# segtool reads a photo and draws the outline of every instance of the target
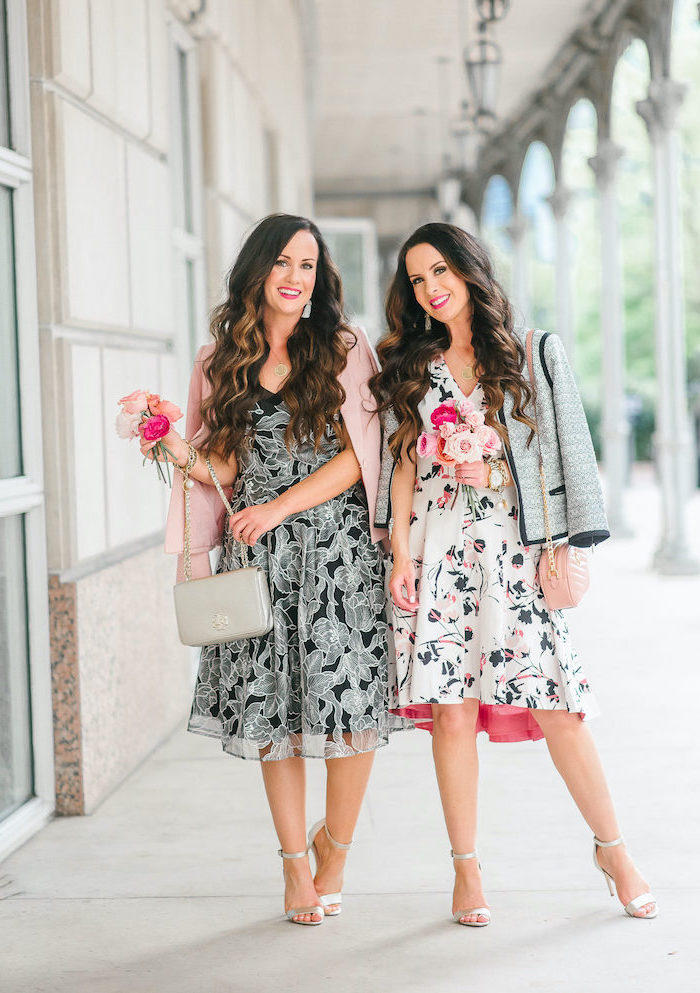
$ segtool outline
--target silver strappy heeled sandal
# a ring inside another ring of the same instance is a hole
[[[465,926],[474,927],[483,927],[488,925],[491,920],[491,913],[489,908],[485,907],[478,907],[469,909],[460,909],[453,914],[453,921]],[[465,854],[457,854],[451,849],[451,856],[453,860],[465,860],[478,858],[477,851]],[[460,919],[467,916],[485,917],[487,920],[480,920],[468,921]],[[478,867],[481,868],[480,862]]]
[[[308,851],[312,852],[315,858],[317,871],[320,864],[319,856],[315,844],[315,840],[321,828],[325,829],[326,836],[333,846],[340,850],[346,851],[351,848],[352,842],[346,844],[338,842],[333,838],[328,829],[324,818],[315,823],[309,831],[308,840]],[[319,899],[324,908],[325,916],[338,916],[342,911],[342,892],[338,892],[327,894],[319,895]],[[329,911],[327,907],[337,905],[337,909]]]
[[[630,901],[624,908],[625,913],[631,917],[638,919],[652,919],[658,916],[657,901],[651,892],[647,891]],[[609,842],[602,842],[594,835],[593,856],[594,866],[604,875],[611,897],[615,897],[616,887],[613,877],[600,865],[597,855],[597,849],[615,847],[620,845],[625,841],[622,836]],[[654,903],[654,909],[646,914],[641,915],[637,913],[643,906]]]
[[[304,926],[318,926],[323,922],[324,910],[322,906],[317,905],[307,907],[293,908],[285,912],[286,919],[296,924]],[[291,859],[304,858],[308,853],[308,849],[302,852],[292,853],[286,853],[280,848],[278,852],[282,859]],[[315,915],[321,918],[318,920],[296,920],[295,918],[301,915]]]

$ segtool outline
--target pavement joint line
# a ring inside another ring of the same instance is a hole
[[[7,898],[6,902],[11,899],[15,902],[38,902],[43,901],[64,902],[99,901],[178,900],[269,900],[280,896],[279,891],[273,894],[258,891],[254,893],[241,894],[161,894],[98,896],[62,896],[50,895],[46,896],[18,894]],[[391,897],[418,897],[439,896],[449,898],[451,894],[448,890],[423,890],[371,892],[354,892],[344,888],[343,897],[371,899]],[[534,888],[512,889],[490,889],[489,893],[521,895],[538,894],[584,894],[597,892],[598,887],[576,889],[564,888],[538,889]],[[700,890],[700,885],[670,887],[654,887],[654,893],[670,893],[677,892],[690,893]]]

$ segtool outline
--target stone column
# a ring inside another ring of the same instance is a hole
[[[527,235],[528,227],[527,218],[517,211],[506,229],[511,239],[513,247],[513,299],[515,306],[516,324],[521,322],[526,325],[530,324],[531,312],[529,268]]]
[[[637,109],[647,125],[652,147],[654,167],[655,259],[655,333],[657,388],[656,429],[654,440],[655,458],[661,486],[662,518],[660,541],[654,557],[654,565],[660,572],[670,574],[688,574],[700,571],[700,565],[689,554],[685,510],[690,488],[693,446],[687,401],[681,219],[678,195],[679,183],[679,142],[676,124],[677,111],[682,102],[686,87],[668,78],[651,81],[647,99],[637,103]]]
[[[601,248],[601,324],[603,379],[603,460],[606,484],[606,506],[612,535],[619,537],[629,536],[632,532],[627,523],[624,502],[629,456],[629,425],[626,413],[624,386],[625,354],[624,345],[624,309],[620,249],[620,239],[616,184],[616,168],[623,151],[608,138],[599,140],[597,154],[588,161],[595,175],[599,201]]]
[[[555,281],[557,333],[562,339],[571,365],[574,366],[574,328],[571,281],[571,265],[570,234],[567,222],[567,212],[572,193],[559,181],[556,186],[554,192],[548,199],[555,219],[556,229],[556,252]]]

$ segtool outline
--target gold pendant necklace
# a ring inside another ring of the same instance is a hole
[[[475,367],[470,364],[465,364],[462,368],[460,374],[462,378],[468,381],[474,380],[476,378],[475,373]],[[456,356],[461,359],[461,361],[465,362],[465,359],[461,356],[455,351]]]
[[[280,378],[285,376],[289,373],[290,369],[287,365],[283,363],[278,363],[274,368],[274,374]]]

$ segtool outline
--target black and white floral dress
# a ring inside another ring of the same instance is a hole
[[[205,647],[202,652],[188,730],[221,738],[224,751],[242,758],[276,760],[294,756],[336,758],[371,750],[387,743],[389,731],[406,723],[388,712],[387,631],[382,561],[378,547],[371,541],[367,501],[361,481],[331,500],[290,517],[263,536],[249,552],[250,563],[261,566],[267,574],[275,626],[266,636]],[[336,439],[330,432],[317,453],[310,442],[288,451],[283,440],[290,413],[279,395],[264,391],[253,412],[254,444],[239,474],[231,501],[234,511],[271,500],[315,471],[339,453]],[[227,528],[217,572],[240,567],[239,545]]]
[[[598,713],[592,692],[572,646],[563,612],[547,608],[536,573],[541,547],[526,548],[520,540],[515,489],[508,486],[500,496],[487,489],[477,489],[477,514],[474,520],[464,488],[460,486],[455,498],[455,473],[436,464],[431,456],[418,459],[409,533],[410,550],[416,570],[418,611],[414,615],[393,607],[395,662],[391,666],[392,710],[431,730],[431,703],[458,703],[471,697],[480,701],[478,729],[487,731],[492,740],[513,741],[543,737],[529,709],[562,709],[588,716]],[[443,402],[465,398],[442,356],[430,363],[431,386],[418,408],[425,432],[434,433],[429,414]],[[486,405],[479,383],[470,397],[475,404]]]

